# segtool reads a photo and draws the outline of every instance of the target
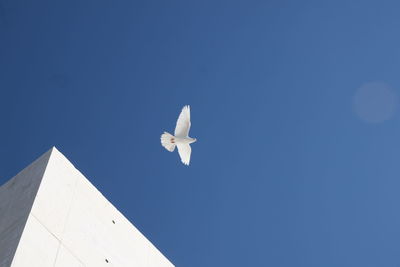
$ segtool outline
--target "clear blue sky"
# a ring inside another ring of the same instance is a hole
[[[397,2],[369,1],[94,1],[42,1],[0,0],[0,183],[4,182],[54,145],[71,160],[110,201],[118,208],[177,266],[272,266],[277,267],[400,266],[400,130],[398,109],[380,122],[369,122],[355,112],[355,95],[365,84],[379,82],[391,88],[393,95],[400,94],[400,6]],[[192,109],[191,136],[199,139],[192,147],[192,161],[189,168],[180,163],[177,153],[170,153],[160,146],[159,136],[165,130],[172,132],[180,109],[188,103]]]

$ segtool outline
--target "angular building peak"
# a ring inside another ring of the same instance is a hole
[[[174,266],[154,246],[81,174],[63,154],[53,147],[0,188],[0,266],[28,267],[37,267],[108,266],[139,266],[143,267]]]

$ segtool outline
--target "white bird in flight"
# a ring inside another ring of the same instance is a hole
[[[161,136],[161,142],[162,146],[166,148],[168,151],[173,152],[177,145],[178,150],[181,160],[185,165],[189,165],[191,153],[191,149],[190,144],[196,142],[196,138],[189,137],[189,132],[191,124],[190,119],[190,106],[184,106],[178,118],[175,130],[174,136],[168,133],[169,132],[164,132]]]

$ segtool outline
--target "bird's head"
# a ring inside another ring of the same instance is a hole
[[[197,141],[197,139],[196,138],[192,138],[191,143],[193,143]]]

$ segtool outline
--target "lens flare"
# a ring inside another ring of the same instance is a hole
[[[354,99],[354,108],[355,112],[359,118],[366,122],[371,123],[378,123],[383,122],[392,118],[397,108],[398,104],[398,98],[396,93],[391,87],[384,83],[378,82],[372,82],[363,85],[359,88],[355,94]]]

